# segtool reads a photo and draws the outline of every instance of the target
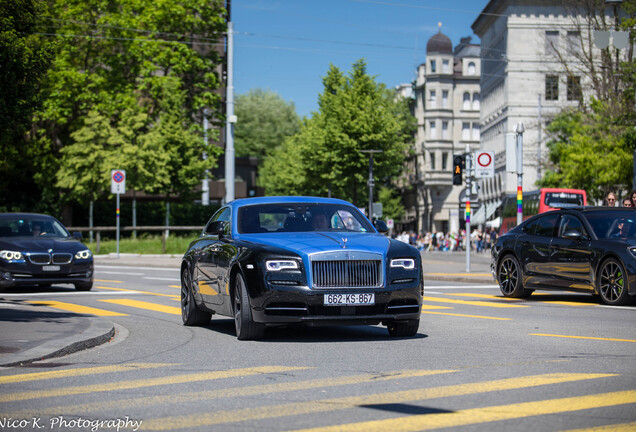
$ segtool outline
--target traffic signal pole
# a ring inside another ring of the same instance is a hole
[[[465,157],[466,165],[466,232],[466,272],[470,274],[470,269],[471,263],[470,259],[471,247],[471,227],[470,218],[471,214],[470,205],[470,200],[472,188],[471,181],[471,171],[472,167],[471,160],[470,147],[467,143]]]

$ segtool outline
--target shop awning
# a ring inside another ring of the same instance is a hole
[[[471,217],[471,225],[476,225],[483,224],[492,217],[492,216],[500,206],[502,202],[501,200],[497,200],[497,201],[489,203],[484,202],[479,208]]]

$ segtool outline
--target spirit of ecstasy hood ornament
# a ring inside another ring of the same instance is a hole
[[[347,238],[343,238],[341,239],[342,241],[342,248],[347,248]]]

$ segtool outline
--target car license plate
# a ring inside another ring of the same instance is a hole
[[[56,265],[48,265],[42,267],[43,271],[58,271],[60,270],[60,266]]]
[[[374,305],[374,293],[350,293],[346,294],[342,293],[343,294],[324,294],[324,304],[327,306],[344,306],[367,305]]]

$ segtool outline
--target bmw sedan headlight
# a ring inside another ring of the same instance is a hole
[[[87,259],[91,257],[92,255],[90,250],[86,249],[87,250],[84,250],[76,252],[75,257],[77,259]]]
[[[410,270],[415,268],[415,260],[411,258],[398,258],[396,259],[392,259],[390,263],[390,267],[395,268],[400,267],[405,269]]]
[[[629,247],[628,249],[630,253],[631,253],[634,258],[636,258],[636,247]]]
[[[266,271],[272,271],[293,270],[297,270],[299,267],[298,262],[294,260],[270,260],[266,261]]]
[[[0,251],[0,258],[9,261],[17,260],[21,260],[23,259],[23,255],[22,253],[18,251],[17,251],[4,250]]]

